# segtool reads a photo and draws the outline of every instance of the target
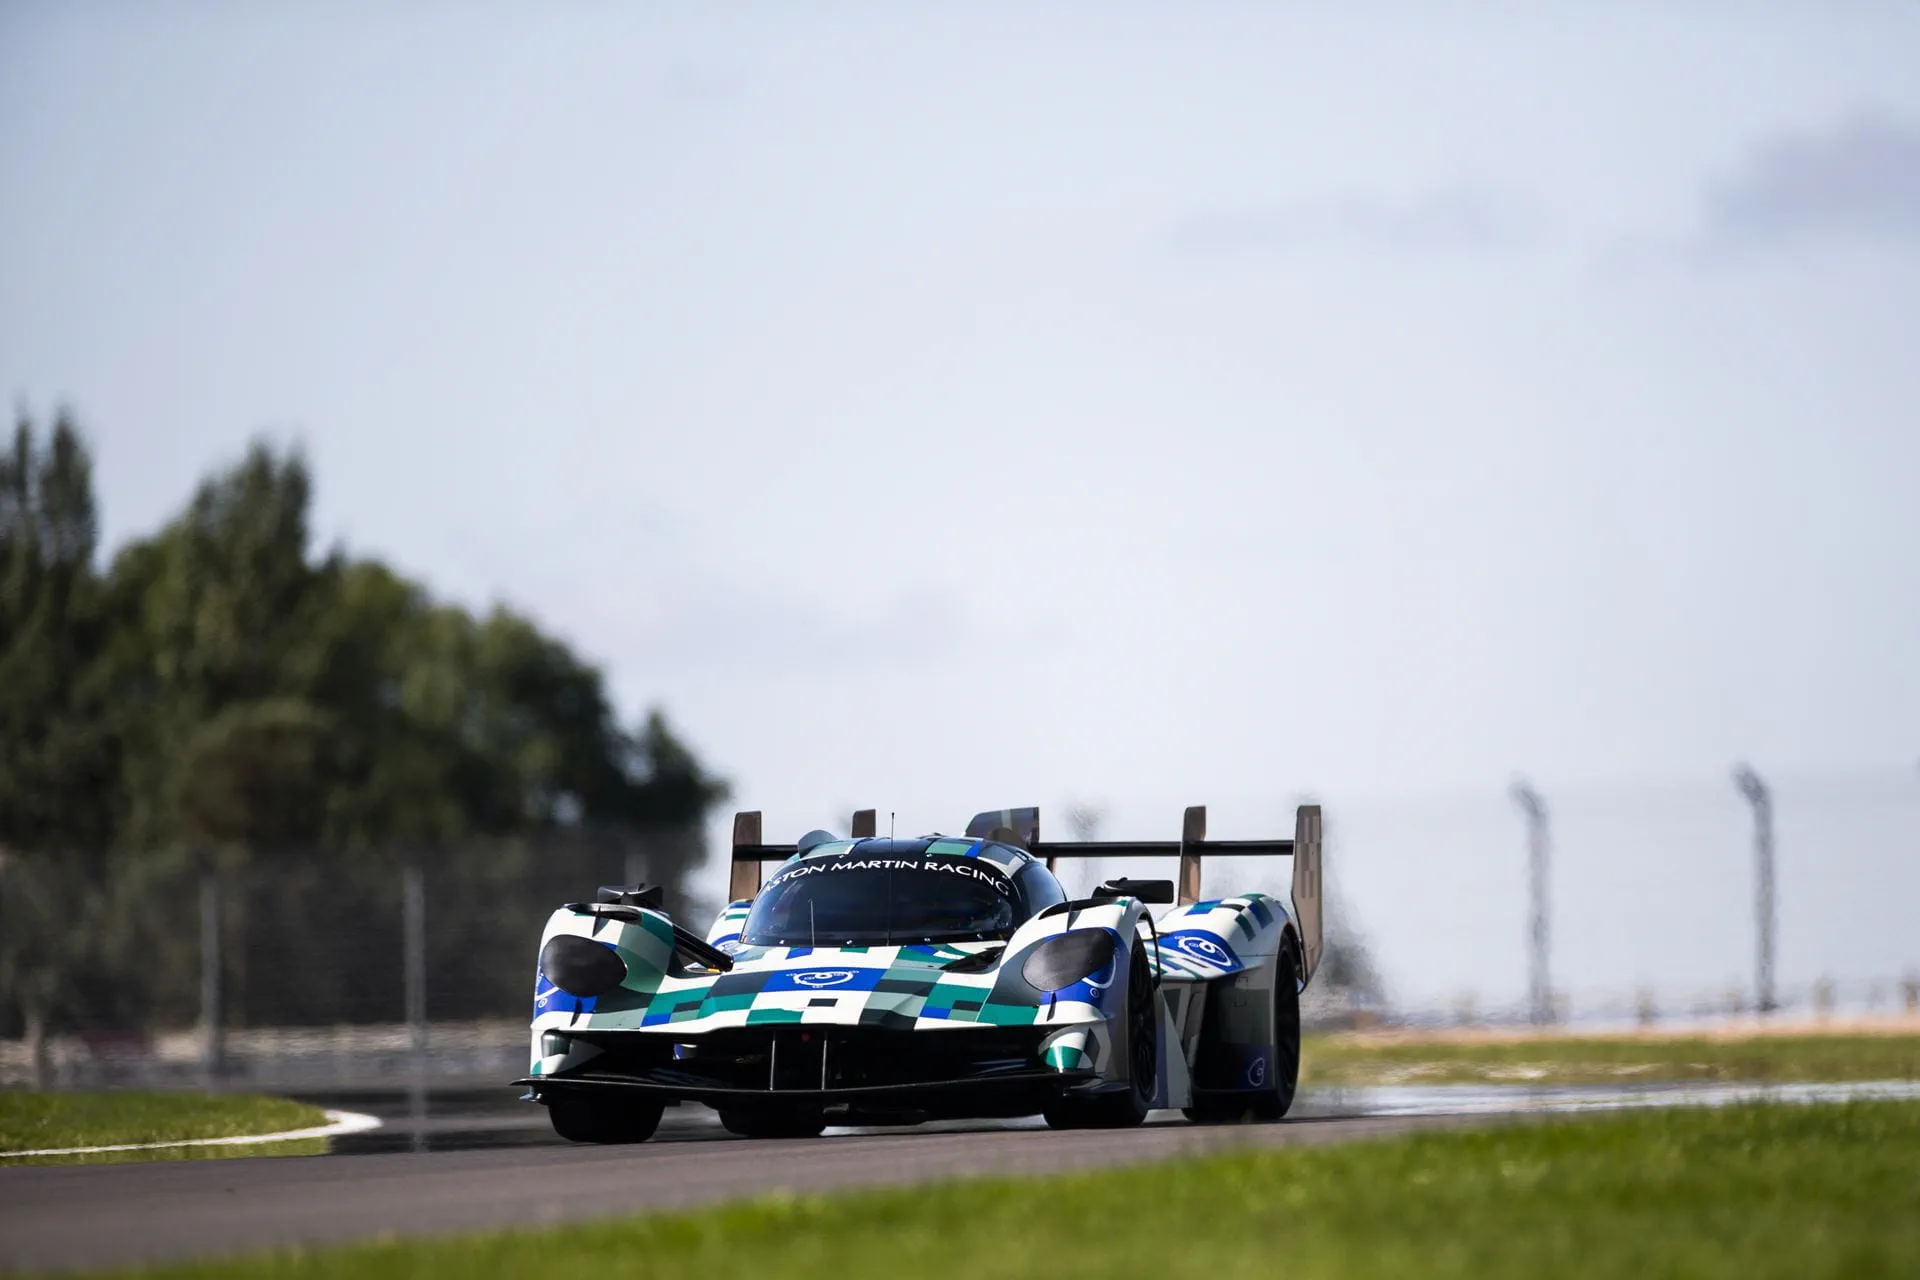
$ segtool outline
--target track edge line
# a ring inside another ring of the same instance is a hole
[[[383,1121],[377,1117],[361,1113],[328,1109],[324,1112],[328,1125],[260,1135],[247,1135],[162,1142],[0,1152],[0,1159],[94,1154],[187,1147],[251,1145],[337,1136],[370,1131],[383,1127]]]

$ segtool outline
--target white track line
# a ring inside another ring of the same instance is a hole
[[[1514,1084],[1356,1087],[1352,1092],[1365,1116],[1563,1112],[1727,1105],[1747,1102],[1812,1103],[1920,1098],[1920,1081],[1879,1081],[1818,1083],[1754,1082],[1691,1082],[1622,1090],[1607,1086],[1527,1086]]]
[[[30,1157],[80,1155],[183,1147],[251,1145],[327,1137],[363,1132],[379,1128],[383,1122],[375,1116],[345,1111],[326,1110],[327,1125],[275,1133],[165,1142],[0,1152],[0,1159]]]

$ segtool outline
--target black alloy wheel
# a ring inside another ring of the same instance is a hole
[[[1087,1097],[1062,1099],[1042,1113],[1051,1128],[1123,1128],[1141,1125],[1150,1111],[1157,1086],[1159,1062],[1157,991],[1145,946],[1136,940],[1130,958],[1125,1019],[1126,1054],[1128,1065],[1127,1089]]]
[[[1276,960],[1273,1022],[1274,1036],[1274,1055],[1269,1065],[1267,1089],[1255,1097],[1252,1109],[1255,1120],[1278,1121],[1288,1113],[1296,1095],[1301,1057],[1301,1024],[1298,956],[1290,944],[1284,944]]]
[[[1301,1036],[1299,974],[1300,962],[1292,939],[1284,941],[1274,963],[1273,1012],[1272,1016],[1273,1050],[1264,1079],[1256,1089],[1208,1095],[1182,1111],[1190,1121],[1207,1124],[1280,1120],[1290,1109],[1296,1095],[1301,1055]]]

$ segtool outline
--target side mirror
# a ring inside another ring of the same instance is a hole
[[[1094,891],[1092,897],[1097,900],[1110,900],[1123,896],[1130,896],[1149,904],[1172,904],[1175,900],[1175,888],[1173,880],[1136,880],[1122,877],[1103,882]]]
[[[664,886],[641,884],[629,886],[599,886],[595,901],[611,904],[637,906],[657,911],[664,910]]]

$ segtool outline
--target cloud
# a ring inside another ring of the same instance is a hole
[[[1703,235],[1710,241],[1743,245],[1772,245],[1809,239],[1843,237],[1920,243],[1920,128],[1876,110],[1858,112],[1824,133],[1797,134],[1772,139],[1757,147],[1731,176],[1712,187],[1707,194]]]
[[[1483,253],[1511,250],[1538,238],[1538,220],[1516,202],[1488,189],[1464,183],[1401,197],[1354,190],[1329,197],[1266,208],[1203,212],[1186,218],[1171,229],[1169,241],[1176,252],[1200,256],[1337,247],[1372,248],[1407,253]]]

